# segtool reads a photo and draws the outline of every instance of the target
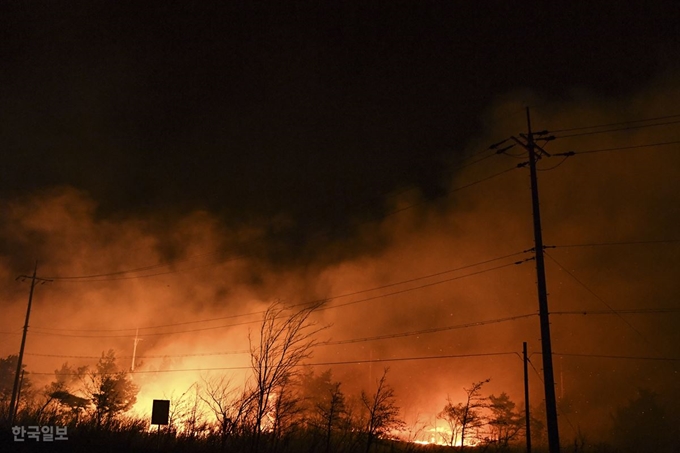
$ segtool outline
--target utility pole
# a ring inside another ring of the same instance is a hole
[[[527,343],[523,341],[523,360],[524,382],[525,410],[525,425],[526,449],[527,453],[531,453],[531,445],[530,416],[529,390],[528,371],[527,362],[528,364],[527,349]]]
[[[18,411],[19,404],[21,396],[21,392],[24,380],[25,370],[21,370],[21,375],[18,388],[16,405],[14,409],[14,413],[12,415],[13,419],[16,419],[16,415]]]
[[[536,268],[537,278],[541,340],[545,395],[549,453],[559,453],[560,449],[557,416],[554,372],[553,367],[549,317],[544,259],[544,249],[542,236],[537,177],[536,161],[543,155],[551,156],[535,143],[531,127],[530,112],[528,106],[526,110],[528,131],[526,135],[520,134],[526,141],[521,141],[513,136],[512,139],[528,151],[529,159],[533,219]]]
[[[17,397],[18,397],[20,378],[22,374],[23,357],[27,333],[34,290],[37,282],[39,281],[43,284],[52,280],[41,279],[37,277],[37,261],[36,263],[32,277],[24,275],[19,276],[16,280],[22,279],[22,281],[29,278],[31,279],[31,284],[25,321],[19,354],[17,362],[17,366],[10,405],[10,427],[14,422],[16,409],[18,405]]]
[[[135,367],[136,353],[138,342],[142,340],[138,338],[138,330],[140,329],[136,329],[136,333],[134,341],[133,351],[131,367],[131,371],[134,371]]]

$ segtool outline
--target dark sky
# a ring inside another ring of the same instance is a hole
[[[680,54],[679,9],[671,1],[636,4],[617,2],[578,2],[567,7],[521,5],[514,2],[295,2],[284,7],[262,2],[76,2],[4,2],[1,13],[0,140],[3,156],[0,174],[0,195],[18,195],[37,188],[68,185],[87,191],[100,203],[100,214],[177,210],[184,212],[203,207],[220,214],[228,224],[285,216],[299,232],[340,227],[353,215],[363,218],[382,209],[380,194],[416,183],[428,197],[439,195],[445,164],[456,160],[468,139],[479,132],[482,115],[496,98],[517,89],[529,89],[551,100],[569,98],[572,89],[585,90],[599,96],[622,96],[675,65]]]

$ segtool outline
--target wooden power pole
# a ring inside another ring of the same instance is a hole
[[[554,372],[553,366],[546,279],[544,261],[544,250],[541,226],[541,221],[538,190],[536,162],[542,155],[549,156],[541,147],[535,144],[531,126],[530,112],[528,107],[526,111],[528,131],[526,135],[522,134],[523,141],[513,137],[511,138],[528,151],[529,159],[533,221],[533,225],[539,308],[543,368],[549,451],[551,453],[559,453],[560,449],[557,415]]]
[[[33,273],[31,277],[24,275],[17,277],[17,280],[31,278],[31,283],[27,309],[21,344],[17,362],[17,366],[10,405],[10,426],[13,425],[15,418],[18,405],[18,399],[20,380],[23,373],[22,372],[23,358],[29,322],[33,296],[35,287],[37,282],[41,282],[41,284],[51,281],[52,280],[42,279],[37,277],[37,261]]]

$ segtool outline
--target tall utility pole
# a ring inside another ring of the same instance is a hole
[[[527,343],[523,341],[523,361],[524,383],[525,409],[525,426],[526,448],[527,453],[531,453],[531,445],[530,416],[529,390],[528,371],[527,362],[528,364],[527,349]]]
[[[32,277],[24,275],[17,277],[17,280],[31,278],[31,284],[25,321],[20,349],[18,357],[17,366],[10,405],[10,426],[14,423],[16,409],[18,405],[18,397],[20,377],[22,374],[22,365],[26,339],[34,290],[37,282],[45,283],[52,280],[41,279],[37,277],[37,261],[36,263]]]
[[[544,255],[538,191],[536,162],[541,157],[536,151],[537,147],[541,154],[549,156],[541,147],[535,144],[531,126],[530,114],[528,106],[526,110],[528,132],[526,136],[521,134],[525,142],[513,137],[511,138],[528,151],[529,159],[534,236],[539,308],[543,368],[549,449],[549,453],[559,453],[560,449],[558,427],[556,403],[554,373],[552,359],[552,354],[546,280],[544,262]]]

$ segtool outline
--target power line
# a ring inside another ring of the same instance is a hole
[[[407,283],[410,283],[466,269],[483,265],[524,254],[526,252],[516,252],[498,257],[489,259],[447,270],[379,286],[336,295],[332,295],[324,299],[318,299],[288,306],[293,307],[301,306],[348,297],[373,291],[392,287]],[[265,311],[261,311],[232,315],[201,320],[161,325],[138,327],[141,331],[142,330],[170,327],[229,319],[254,315],[262,315]],[[72,332],[115,332],[134,331],[137,327],[124,329],[65,329],[41,327],[34,327],[34,329]],[[385,295],[380,295],[375,298],[385,297]],[[258,322],[260,320],[248,322]]]
[[[647,343],[648,345],[653,347],[644,335],[630,323],[616,310],[610,305],[601,297],[597,294],[584,283],[568,270],[554,258],[549,254],[545,251],[545,255],[561,268],[565,272],[570,276],[585,289],[592,295],[597,299],[604,305],[614,314],[615,314],[631,329]]]
[[[676,313],[680,312],[680,308],[642,308],[638,309],[620,309],[613,311],[603,311],[581,310],[563,311],[551,312],[551,315],[604,315],[627,314],[659,314]]]
[[[158,332],[144,333],[144,337],[155,336],[162,336],[179,334],[196,332],[214,330],[251,324],[260,322],[260,320],[253,321],[250,321],[238,323],[216,326],[192,329],[183,330],[171,332]],[[93,335],[69,334],[49,332],[41,332],[33,331],[34,335],[63,337],[80,338],[134,338],[135,334],[129,334]]]
[[[645,122],[656,121],[680,117],[680,114],[673,114],[675,115],[670,115],[650,118],[618,122],[587,126],[570,128],[560,129],[550,131],[551,133],[568,132],[580,130],[594,129],[602,127],[605,127],[621,125],[638,123]]]
[[[557,139],[582,136],[593,135],[611,132],[625,131],[630,130],[661,126],[670,125],[680,123],[680,119],[675,121],[670,121],[661,123],[657,123],[645,125],[640,125],[617,128],[586,132],[579,132],[571,134],[554,136]]]
[[[34,329],[63,332],[127,332],[134,331],[137,329],[155,329],[180,326],[185,325],[204,323],[237,318],[255,315],[260,315],[266,313],[263,309],[262,311],[253,312],[231,315],[200,320],[160,325],[150,326],[135,328],[107,329],[70,329],[46,327],[34,327]],[[251,321],[247,323],[255,322],[259,322],[257,321]]]
[[[400,294],[437,285],[448,282],[493,271],[512,266],[521,264],[525,262],[533,260],[533,258],[529,258],[524,260],[495,267],[475,272],[461,276],[454,277],[447,279],[422,285],[415,287],[389,293],[383,295],[375,296],[367,298],[326,307],[321,307],[318,311],[338,308],[358,303],[373,300],[388,296]]]
[[[567,154],[571,153],[574,155],[588,154],[604,152],[615,151],[619,151],[635,149],[652,147],[669,145],[680,144],[680,141],[669,141],[665,142],[660,142],[638,145],[619,147],[604,148],[587,150],[579,151],[571,151]]]
[[[523,263],[532,259],[532,258],[525,260],[507,264],[479,271],[418,286],[388,293],[370,297],[332,306],[321,307],[318,311],[338,308],[364,302],[383,298],[441,284],[452,281],[480,274]],[[256,320],[224,325],[176,331],[172,332],[144,333],[145,336],[162,336],[213,330],[257,323],[261,320]],[[130,338],[136,336],[132,334],[108,335],[92,335],[70,334],[43,332],[39,332],[33,331],[35,335],[79,338]]]
[[[153,277],[172,274],[215,264],[222,264],[247,258],[248,256],[242,255],[217,263],[212,263],[202,264],[186,268],[148,274],[136,275],[125,275],[130,273],[142,272],[172,266],[182,262],[190,261],[197,257],[215,255],[220,252],[216,251],[198,255],[170,263],[162,263],[124,270],[118,271],[77,276],[59,276],[49,277],[49,279],[61,282],[93,282],[122,280]],[[450,190],[449,194],[470,187],[501,175],[515,168],[512,168],[460,187]],[[468,163],[456,166],[450,169],[451,172],[456,171],[471,166],[497,155],[499,153],[493,153]],[[424,202],[420,202],[383,215],[383,219],[390,216],[409,209],[410,209]],[[461,163],[475,156],[473,152],[471,155],[461,160]],[[394,195],[384,195],[388,197],[394,196],[414,189],[409,189]]]
[[[368,337],[322,342],[317,346],[328,346],[368,342],[373,341],[428,334],[459,329],[483,326],[532,317],[537,315],[534,313],[526,314],[494,319],[466,323],[449,326],[411,331]],[[226,355],[245,354],[251,352],[248,350],[236,350],[232,351],[170,355],[154,355],[136,356],[141,359],[174,358],[204,356]],[[44,357],[65,358],[90,359],[97,359],[102,356],[88,356],[68,355],[50,354],[28,353],[28,355]],[[118,356],[118,358],[132,358],[132,356]]]
[[[466,328],[482,326],[538,316],[535,312],[534,313],[526,314],[475,322],[442,327],[425,329],[416,331],[405,332],[368,337],[325,342],[318,346],[339,345],[389,339],[427,334]]]
[[[175,355],[152,355],[136,356],[137,359],[158,359],[175,358],[194,357],[211,356],[232,355],[247,354],[251,352],[248,350],[237,350],[233,351],[214,352],[204,353],[181,354]],[[100,359],[102,355],[96,356],[72,355],[49,354],[31,353],[26,353],[26,355],[41,357],[62,358],[85,359]],[[131,356],[116,356],[117,359],[129,359],[134,358]]]
[[[452,189],[445,194],[439,197],[449,196],[451,194],[490,180],[509,172],[514,170],[518,167],[514,166],[507,169],[493,174],[484,178],[475,181]],[[427,201],[420,201],[404,207],[395,210],[387,213],[383,217],[383,219],[396,214],[406,211],[423,204]]]
[[[463,354],[428,356],[400,357],[380,359],[364,359],[341,361],[313,362],[296,365],[296,367],[319,366],[348,365],[360,365],[370,363],[397,362],[406,361],[436,360],[447,359],[486,357],[510,355],[517,355],[517,352],[492,352],[490,353],[483,353]],[[132,374],[167,373],[172,372],[193,372],[216,371],[239,370],[249,370],[252,366],[232,366],[230,367],[222,367],[202,368],[180,369],[150,370],[136,370],[128,374]],[[51,373],[41,372],[30,372],[34,375],[55,375],[54,371]],[[76,373],[56,373],[60,376],[78,375]],[[89,373],[87,374],[100,375],[100,373]]]
[[[79,276],[57,277],[50,278],[57,282],[70,283],[99,282],[145,278],[172,274],[200,268],[209,266],[218,265],[240,260],[247,258],[244,254],[239,256],[222,261],[198,264],[189,267],[148,274],[136,275],[123,275],[134,272],[144,268],[140,268],[124,271],[120,271],[98,274],[93,278],[89,276]],[[191,261],[194,257],[171,263],[146,266],[149,268],[160,268],[169,266],[173,266],[179,263]],[[207,256],[219,253],[217,252],[207,253],[195,256]],[[111,278],[106,278],[106,276],[111,276]]]
[[[656,361],[660,361],[679,362],[680,358],[658,357],[634,356],[605,355],[601,354],[593,354],[571,353],[563,353],[555,352],[554,354],[561,356],[570,357],[580,357],[595,358],[616,359],[635,360]]]
[[[562,165],[570,156],[565,156],[560,162],[552,166],[552,167],[540,169],[537,169],[537,171],[550,171],[555,169]]]
[[[661,239],[659,240],[644,240],[630,241],[608,242],[599,242],[576,244],[555,245],[551,246],[546,246],[546,248],[559,248],[582,247],[609,246],[630,245],[660,244],[680,243],[680,239]]]

